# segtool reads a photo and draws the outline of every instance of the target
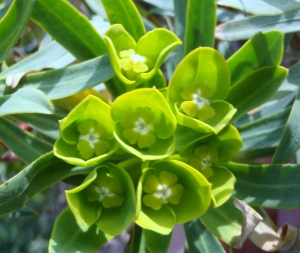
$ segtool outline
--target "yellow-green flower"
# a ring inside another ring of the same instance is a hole
[[[174,225],[184,223],[198,217],[206,212],[211,202],[211,185],[203,175],[198,171],[185,163],[173,160],[162,160],[146,164],[139,182],[137,190],[137,206],[139,211],[136,223],[145,229],[149,229],[162,234],[168,234],[173,229]]]
[[[127,151],[145,160],[154,160],[166,157],[172,154],[175,145],[174,138],[174,133],[176,129],[176,119],[163,95],[156,88],[145,88],[141,89],[137,89],[126,93],[117,98],[112,105],[111,110],[111,116],[115,123],[114,136],[122,147]]]
[[[136,42],[128,32],[124,28],[121,24],[116,24],[111,26],[110,27],[104,36],[108,49],[112,66],[117,76],[124,84],[132,86],[131,89],[140,84],[149,80],[154,77],[169,52],[182,43],[172,32],[162,28],[155,29],[147,33]]]
[[[114,124],[110,116],[110,106],[105,103],[100,99],[91,95],[86,98],[73,109],[66,118],[60,121],[60,133],[61,137],[57,140],[54,146],[54,154],[60,158],[71,164],[82,166],[86,166],[99,163],[101,161],[105,160],[110,155],[116,151],[118,147],[116,140],[113,137],[113,130]]]
[[[145,107],[138,107],[135,113],[129,113],[122,119],[121,124],[124,128],[123,135],[126,140],[131,144],[137,144],[139,148],[145,148],[150,146],[154,144],[156,140],[153,123],[155,117],[153,113],[149,108]]]
[[[133,220],[136,213],[136,197],[134,187],[128,173],[123,169],[113,164],[105,164],[107,165],[97,167],[91,171],[82,184],[73,189],[66,191],[66,195],[69,206],[77,221],[81,225],[97,225],[101,231],[113,236],[117,235],[127,228]]]
[[[105,127],[101,124],[100,123],[96,124],[93,120],[88,120],[83,122],[78,125],[79,137],[77,146],[76,146],[79,151],[80,155],[84,158],[83,159],[87,160],[93,157],[94,155],[99,156],[103,154],[108,150],[110,145],[108,141],[107,140],[111,138],[112,134],[107,131]]]
[[[143,191],[147,193],[143,198],[143,204],[150,207],[155,210],[159,210],[163,204],[171,203],[172,204],[179,204],[182,193],[184,189],[182,185],[177,183],[178,179],[176,175],[166,171],[161,171],[158,177],[151,175],[147,178],[143,188]]]
[[[211,101],[210,103],[209,97],[211,97],[212,93],[210,89],[203,85],[197,85],[193,86],[187,86],[181,94],[181,96],[185,101],[180,104],[180,108],[182,109],[185,114],[193,118],[197,118],[198,120],[205,121],[215,115],[215,111],[210,105]]]
[[[190,164],[199,171],[207,178],[208,178],[213,175],[213,171],[212,167],[211,167],[213,163],[218,163],[218,152],[216,147],[214,146],[210,146],[204,145],[196,148],[193,154],[190,159]]]
[[[186,56],[177,67],[174,72],[169,84],[168,94],[168,98],[170,105],[176,116],[178,124],[185,126],[201,133],[212,133],[217,134],[227,125],[237,110],[230,104],[224,100],[229,92],[230,84],[230,72],[227,64],[223,56],[217,51],[211,48],[207,48],[201,47],[193,51]]]

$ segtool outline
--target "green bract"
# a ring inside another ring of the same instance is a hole
[[[156,88],[145,88],[132,91],[124,94],[117,98],[112,105],[111,110],[112,119],[116,122],[115,126],[114,135],[123,148],[129,152],[145,160],[152,160],[166,157],[172,154],[175,142],[173,134],[174,134],[176,127],[176,119],[162,94]]]
[[[138,210],[140,210],[136,223],[146,229],[152,230],[162,234],[167,234],[171,231],[175,224],[184,223],[198,217],[206,212],[210,204],[211,196],[211,185],[202,174],[185,163],[173,160],[167,161],[159,161],[152,164],[144,171],[139,183],[137,191]]]
[[[203,174],[212,185],[212,198],[215,208],[226,202],[230,196],[234,188],[234,184],[236,180],[233,174],[227,169],[220,164],[229,162],[242,146],[242,140],[236,128],[232,125],[228,125],[217,135],[212,135],[207,138],[202,138],[194,141],[181,150],[180,155],[188,158],[188,163]]]
[[[60,121],[60,131],[61,137],[56,142],[54,146],[54,154],[68,163],[83,166],[96,164],[105,159],[115,151],[118,147],[117,143],[113,137],[113,122],[110,116],[110,107],[100,99],[94,96],[90,95],[74,108],[65,119]]]
[[[106,164],[108,165],[97,167],[91,172],[80,186],[66,192],[67,200],[71,210],[79,223],[82,225],[90,225],[95,224],[105,233],[112,235],[116,235],[122,232],[133,220],[136,212],[136,200],[134,188],[127,172],[121,168],[113,164]]]
[[[198,48],[186,56],[176,69],[173,75],[169,85],[168,99],[171,106],[176,115],[178,123],[203,133],[212,132],[216,134],[222,130],[230,120],[237,110],[231,105],[223,100],[227,95],[230,85],[230,73],[227,65],[222,55],[217,51],[211,48]]]
[[[115,24],[109,28],[104,37],[107,43],[109,53],[112,66],[116,74],[121,81],[126,84],[134,87],[141,83],[150,79],[155,75],[168,53],[177,46],[181,44],[181,41],[171,32],[165,29],[161,28],[154,29],[143,36],[140,39],[137,43],[125,29],[121,24]]]

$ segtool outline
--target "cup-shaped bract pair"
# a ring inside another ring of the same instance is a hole
[[[127,172],[121,168],[113,164],[109,164],[95,168],[91,173],[90,173],[81,185],[71,190],[66,191],[67,200],[70,208],[80,225],[90,225],[95,224],[105,233],[114,236],[120,234],[133,221],[136,214],[136,197],[134,188],[131,180]]]
[[[85,166],[96,164],[106,159],[106,158],[117,150],[118,146],[117,142],[113,137],[113,132],[114,124],[110,115],[110,106],[105,103],[100,99],[92,95],[90,95],[83,100],[71,111],[67,117],[60,121],[60,137],[56,142],[54,146],[54,154],[60,158],[71,164]]]
[[[181,42],[173,33],[166,29],[160,28],[155,29],[147,33],[136,42],[129,33],[125,30],[123,26],[119,24],[111,25],[105,35],[105,36],[112,66],[118,78],[127,85],[132,86],[132,89],[139,84],[151,79],[157,72],[169,52],[177,46],[181,44]]]
[[[159,161],[149,165],[149,167],[144,170],[138,185],[137,194],[137,203],[138,217],[135,223],[146,229],[152,230],[162,234],[167,234],[171,232],[175,224],[179,224],[184,223],[202,215],[207,211],[211,201],[211,185],[203,175],[190,166],[182,162],[173,160]]]
[[[216,134],[222,130],[228,123],[236,112],[235,108],[227,102],[222,100],[226,98],[230,85],[230,73],[226,62],[222,55],[217,51],[211,48],[198,48],[187,55],[177,67],[170,81],[168,93],[168,99],[171,106],[176,115],[178,123],[203,133],[212,132]]]
[[[153,160],[163,158],[171,155],[173,151],[175,142],[173,133],[174,134],[176,127],[176,119],[163,95],[156,88],[144,88],[131,91],[120,96],[113,102],[111,109],[111,114],[112,118],[115,122],[115,127],[114,136],[125,150],[145,160]]]
[[[227,201],[231,195],[232,191],[233,191],[236,180],[233,174],[221,164],[229,162],[242,146],[242,140],[236,128],[232,125],[228,125],[217,135],[212,135],[207,138],[200,139],[190,143],[180,151],[180,155],[187,158],[189,165],[196,169],[207,178],[207,179],[212,185],[212,198],[214,206],[217,207],[221,205]]]

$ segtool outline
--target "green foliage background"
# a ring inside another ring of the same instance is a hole
[[[125,91],[112,70],[103,36],[110,24],[122,23],[135,39],[145,34],[139,19],[132,20],[136,13],[140,13],[147,31],[161,26],[174,32],[185,43],[169,54],[162,69],[169,82],[175,68],[185,55],[200,46],[215,47],[227,60],[232,76],[230,95],[225,99],[239,109],[233,120],[245,144],[233,161],[239,163],[248,163],[252,165],[229,164],[225,166],[233,172],[237,180],[234,197],[245,200],[249,205],[278,209],[295,209],[300,207],[298,195],[299,189],[299,167],[298,163],[300,142],[299,123],[299,92],[298,86],[300,82],[299,30],[300,4],[296,2],[290,3],[280,0],[258,0],[254,1],[226,0],[213,1],[209,0],[137,0],[133,2],[138,9],[129,9],[129,1],[116,0],[112,6],[112,1],[100,0],[65,1],[59,0],[0,0],[0,96],[0,138],[2,142],[0,149],[1,158],[0,173],[3,185],[0,197],[0,215],[10,215],[0,218],[0,252],[8,253],[27,252],[33,253],[47,252],[48,243],[55,218],[66,206],[63,190],[70,188],[69,184],[76,185],[85,177],[80,168],[73,168],[51,156],[43,157],[32,169],[46,162],[49,167],[23,182],[21,176],[14,178],[14,186],[32,190],[24,193],[24,199],[16,201],[14,206],[6,207],[4,201],[14,189],[5,190],[4,186],[9,184],[9,180],[29,164],[53,149],[54,142],[59,137],[58,120],[64,118],[75,105],[90,92],[105,100],[109,96],[115,98]],[[205,232],[205,242],[209,245],[213,245],[222,252],[216,239],[201,225],[207,221],[204,215],[202,223],[194,221],[184,226],[188,234],[194,228]],[[11,76],[22,78],[16,85],[23,88],[16,91],[6,86]],[[190,252],[202,252],[203,245],[193,245],[189,242]],[[51,170],[63,165],[65,167],[55,179]],[[23,208],[15,211],[36,193],[50,186],[50,188],[34,196]],[[260,165],[265,157],[272,159],[271,165]],[[247,61],[248,65],[238,65],[239,61]],[[288,78],[284,69],[279,64],[289,69]],[[244,77],[250,73],[252,77],[245,81]],[[246,180],[253,180],[254,184],[249,186]],[[281,33],[272,30],[280,30],[284,35],[284,45]],[[141,29],[134,30],[131,22]],[[254,195],[254,199],[248,198],[249,192]],[[287,161],[293,165],[279,165]],[[281,186],[285,191],[273,190]],[[96,86],[97,92],[88,90]],[[230,56],[240,48],[240,53]],[[163,238],[165,243],[169,243],[169,238]],[[64,180],[65,183],[50,185]],[[107,90],[104,89],[103,83],[107,84]]]

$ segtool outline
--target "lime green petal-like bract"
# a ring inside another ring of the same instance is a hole
[[[205,213],[210,204],[211,196],[211,185],[203,175],[193,168],[185,163],[173,160],[169,160],[167,161],[161,161],[150,163],[149,168],[145,169],[139,183],[137,191],[138,205],[138,209],[141,210],[136,221],[136,223],[146,229],[152,230],[162,234],[168,234],[173,228],[175,224],[184,223],[195,218],[200,216]],[[161,190],[163,186],[166,191]]]
[[[113,69],[120,80],[127,85],[134,87],[153,78],[169,52],[177,46],[181,44],[181,42],[176,36],[176,35],[166,29],[160,28],[155,29],[143,35],[137,43],[124,28],[121,24],[114,24],[109,28],[104,37],[107,45]]]
[[[136,202],[135,191],[130,178],[127,172],[121,168],[113,164],[108,164],[96,168],[90,173],[81,185],[71,190],[66,191],[67,200],[71,210],[79,223],[85,225],[95,224],[104,232],[111,235],[117,235],[129,226],[130,222],[132,222],[136,213]],[[107,190],[101,199],[101,191],[97,197],[97,185]],[[100,175],[108,175],[104,177]]]

